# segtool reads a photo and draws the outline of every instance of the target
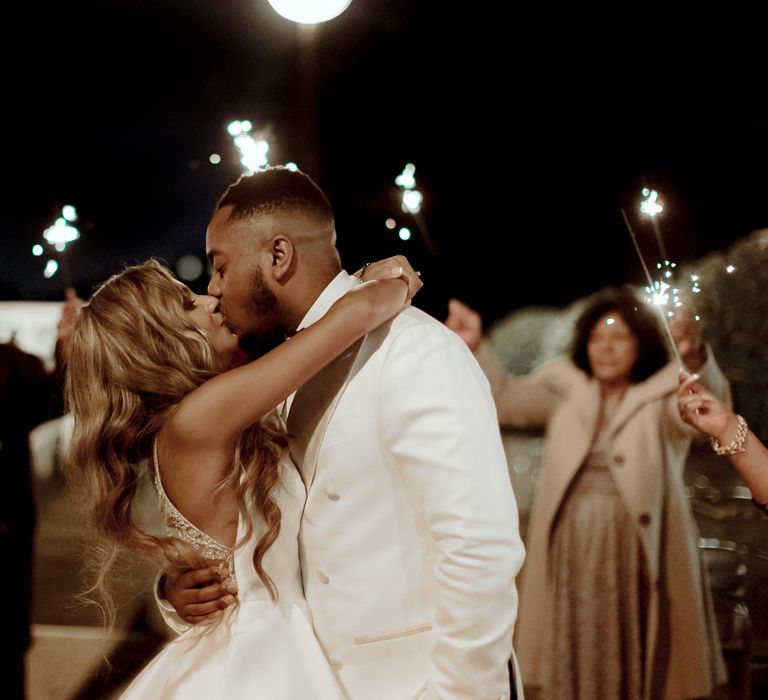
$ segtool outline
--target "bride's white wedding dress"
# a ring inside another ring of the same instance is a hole
[[[275,496],[282,514],[280,534],[265,556],[262,563],[278,589],[278,599],[275,603],[254,569],[252,555],[261,531],[256,527],[249,540],[234,551],[210,538],[187,521],[166,496],[159,478],[155,460],[155,483],[162,509],[171,533],[192,543],[207,559],[226,559],[233,569],[238,588],[239,605],[231,607],[217,624],[193,627],[166,645],[135,678],[120,700],[340,700],[344,697],[314,634],[303,593],[298,551],[298,535],[305,497],[304,485],[295,467],[289,461],[281,465],[281,485]],[[238,535],[245,531],[241,521]]]

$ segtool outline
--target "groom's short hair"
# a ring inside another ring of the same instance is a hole
[[[333,212],[329,201],[317,184],[306,174],[297,170],[291,170],[283,166],[272,166],[262,170],[242,175],[238,180],[229,186],[216,205],[217,210],[229,205],[233,207],[230,219],[241,219],[284,212],[302,212],[318,218],[323,223],[333,224]]]

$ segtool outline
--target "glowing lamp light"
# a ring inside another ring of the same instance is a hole
[[[209,161],[210,163],[215,165],[220,164],[221,160],[221,156],[218,153],[214,153],[209,156]]]
[[[735,266],[729,264],[726,268],[726,272],[729,274],[731,274],[736,270]]]
[[[393,218],[389,218],[385,221],[385,225],[387,229],[392,230],[396,227],[396,222]]]
[[[410,240],[411,236],[411,232],[408,228],[404,227],[402,227],[399,232],[399,238],[404,241]]]
[[[32,253],[35,257],[39,257],[43,255],[44,250],[42,245],[38,244],[35,244],[32,248]]]
[[[297,172],[299,169],[297,164],[293,162],[287,162],[284,167],[288,170],[293,172]]]
[[[302,24],[316,24],[330,20],[341,14],[350,4],[352,0],[269,0],[270,4],[277,13],[289,20]]]
[[[72,222],[77,220],[77,215],[75,207],[71,205],[64,205],[62,208],[62,216],[67,222]]]

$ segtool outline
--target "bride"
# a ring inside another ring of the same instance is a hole
[[[297,538],[306,490],[287,453],[288,438],[274,408],[336,356],[406,306],[418,287],[402,268],[392,267],[389,278],[366,281],[341,298],[321,320],[251,363],[226,371],[239,341],[224,323],[215,298],[195,295],[155,260],[127,268],[104,283],[81,310],[74,327],[68,360],[67,401],[75,423],[67,470],[70,484],[89,506],[93,526],[107,545],[92,588],[110,605],[106,584],[114,556],[120,547],[148,557],[155,565],[180,571],[216,563],[224,569],[238,601],[210,624],[195,626],[168,644],[138,675],[123,694],[124,700],[186,698],[294,698],[330,700],[343,697],[313,632],[302,591]],[[142,470],[148,468],[171,536],[159,537],[142,530],[135,517],[134,502]]]

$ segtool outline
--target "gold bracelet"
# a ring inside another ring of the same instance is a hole
[[[710,436],[710,443],[715,453],[720,456],[726,456],[740,453],[745,451],[745,444],[748,433],[748,427],[746,421],[741,415],[736,415],[737,427],[736,434],[733,441],[729,445],[721,446],[716,438]]]

